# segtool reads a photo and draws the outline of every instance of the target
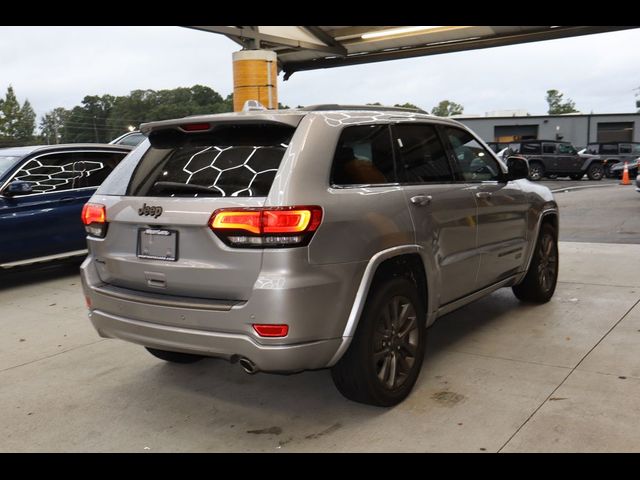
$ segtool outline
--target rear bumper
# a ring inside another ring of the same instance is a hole
[[[366,264],[352,263],[310,267],[306,275],[285,278],[281,281],[267,281],[260,276],[249,300],[230,302],[174,297],[113,287],[101,281],[90,254],[80,268],[83,290],[91,305],[89,316],[98,333],[105,338],[115,338],[159,349],[219,357],[233,361],[245,357],[254,362],[259,370],[275,372],[291,372],[327,367],[341,344],[345,325]],[[289,334],[282,338],[266,338],[258,336],[252,325],[257,324],[289,324]]]
[[[244,356],[256,364],[258,370],[273,372],[292,372],[325,367],[337,350],[341,342],[340,338],[293,345],[261,345],[246,335],[204,331],[161,325],[129,319],[97,310],[93,310],[88,316],[101,337],[119,339],[146,346],[167,350],[224,358],[231,361],[236,361]]]

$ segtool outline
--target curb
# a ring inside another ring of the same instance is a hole
[[[559,193],[582,189],[596,188],[615,187],[619,186],[621,184],[614,183],[616,184],[595,185],[575,186],[562,188],[551,190],[552,193]]]

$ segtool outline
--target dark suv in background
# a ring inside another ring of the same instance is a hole
[[[575,147],[570,143],[550,140],[529,140],[525,141],[509,143],[507,152],[503,155],[505,159],[513,155],[524,157],[529,161],[529,180],[538,181],[545,177],[562,176],[568,176],[574,180],[579,180],[586,174],[590,180],[601,180],[604,175],[604,168],[600,156],[588,154],[579,154]]]
[[[606,176],[610,178],[620,177],[623,167],[624,162],[628,162],[630,173],[633,168],[637,168],[636,163],[640,155],[640,142],[607,142],[605,143],[589,143],[583,152],[587,154],[599,155],[602,160],[602,162]]]

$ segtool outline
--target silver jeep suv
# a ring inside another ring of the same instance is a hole
[[[90,319],[100,335],[144,345],[153,355],[169,362],[189,363],[210,356],[237,362],[248,372],[293,372],[330,367],[337,388],[350,400],[388,407],[403,400],[416,382],[424,356],[426,330],[438,317],[503,287],[511,287],[521,301],[547,302],[554,293],[558,269],[558,208],[548,188],[528,182],[526,160],[511,156],[506,167],[469,129],[457,122],[410,111],[377,107],[346,107],[333,105],[281,111],[251,111],[193,117],[143,124],[140,129],[148,138],[113,171],[82,211],[90,253],[81,269]]]

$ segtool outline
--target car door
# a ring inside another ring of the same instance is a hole
[[[552,143],[541,143],[541,156],[543,160],[545,171],[549,173],[556,173],[562,171],[562,168],[560,160],[556,150],[556,144]]]
[[[471,133],[459,127],[443,127],[443,135],[456,169],[456,173],[468,185],[477,203],[477,248],[480,254],[480,263],[475,287],[476,291],[493,284],[521,270],[528,241],[527,218],[529,205],[518,181],[508,181],[506,175],[496,159],[480,143]]]
[[[29,194],[11,197],[3,196],[5,206],[0,214],[0,223],[7,234],[0,236],[0,263],[7,263],[72,252],[80,253],[86,249],[85,233],[80,218],[82,207],[111,169],[115,158],[121,159],[125,152],[62,151],[27,157],[13,175],[11,181],[18,180],[31,182],[32,190]]]
[[[434,268],[437,285],[432,286],[439,293],[438,304],[443,305],[473,292],[480,260],[476,248],[477,221],[476,216],[476,203],[469,185],[456,181],[441,139],[434,124],[407,124],[399,123],[392,127],[399,168],[399,175],[411,214],[415,230],[416,242],[425,249],[426,257],[434,259]]]

